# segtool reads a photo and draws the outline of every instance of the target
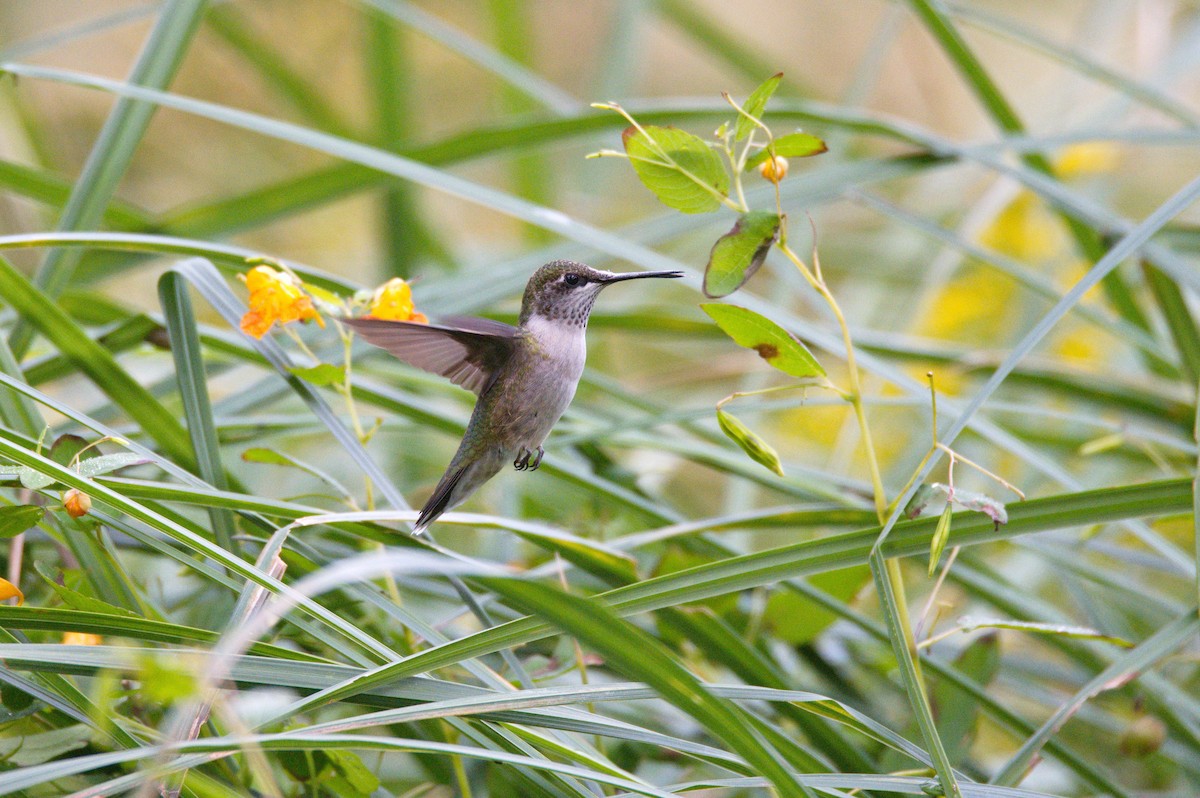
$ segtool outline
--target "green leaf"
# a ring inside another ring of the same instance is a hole
[[[735,140],[740,141],[750,134],[757,126],[754,119],[761,119],[767,103],[776,90],[784,73],[780,72],[767,79],[753,91],[742,106],[743,114],[739,114],[735,129]]]
[[[320,387],[343,383],[345,379],[345,367],[332,364],[322,363],[312,367],[298,367],[288,368],[289,372],[311,384]]]
[[[928,574],[931,578],[935,573],[943,551],[951,530],[951,519],[954,505],[948,501],[940,516],[931,541],[928,570]]]
[[[358,755],[350,750],[331,750],[326,752],[334,770],[338,773],[339,779],[358,794],[369,796],[380,788],[380,781],[364,764]],[[337,794],[346,794],[343,790]]]
[[[745,169],[749,170],[768,160],[772,149],[776,156],[792,158],[797,157],[809,157],[826,152],[828,148],[823,140],[810,134],[797,132],[776,138],[769,149],[765,147],[746,161]]]
[[[87,440],[78,435],[70,434],[65,434],[56,438],[47,455],[52,460],[64,466],[71,466],[72,462],[76,457],[99,456],[100,452],[94,447],[81,454],[88,444]]]
[[[771,247],[778,239],[781,220],[776,213],[764,211],[752,211],[741,216],[730,231],[718,239],[711,251],[704,278],[703,289],[705,296],[712,298],[720,298],[732,293],[742,286],[762,265]]]
[[[140,618],[137,614],[127,609],[109,603],[93,596],[88,595],[76,589],[60,583],[52,574],[48,568],[39,563],[35,563],[35,569],[62,601],[66,605],[74,610],[105,615],[114,615],[129,618]]]
[[[624,147],[634,169],[641,181],[667,206],[685,213],[705,213],[718,209],[729,188],[729,177],[719,157],[702,138],[678,129],[669,127],[647,126],[642,128],[628,127],[622,135]]]
[[[33,505],[14,505],[10,506],[0,507],[0,539],[11,538],[27,530],[37,524],[44,516],[45,508]]]
[[[985,514],[997,525],[1006,524],[1008,520],[1007,510],[1004,504],[986,494],[955,489],[940,483],[933,483],[930,487],[934,491],[945,495],[948,503],[970,510]]]
[[[973,696],[948,680],[938,679],[931,692],[931,702],[951,761],[963,761],[966,757],[975,734],[976,723],[980,712],[980,704]],[[1000,667],[999,637],[994,633],[983,636],[964,649],[954,662],[958,670],[983,687],[988,686]]]
[[[772,594],[764,614],[764,621],[773,632],[774,636],[795,647],[810,642],[836,620],[838,616],[806,596],[793,590],[776,590]],[[805,580],[808,584],[841,601],[848,602],[859,592],[870,578],[869,568],[864,565],[812,575]]]
[[[717,408],[717,416],[720,427],[725,434],[732,440],[752,459],[780,476],[784,475],[781,463],[777,453],[766,441],[750,429],[741,421],[721,408]]]
[[[754,350],[772,366],[788,374],[802,379],[824,377],[825,371],[805,346],[793,336],[777,324],[756,312],[740,306],[727,304],[705,303],[700,306],[728,336],[741,346]]]
[[[166,408],[122,366],[103,345],[93,340],[48,296],[37,288],[6,260],[0,257],[0,292],[9,306],[23,317],[115,403],[149,436],[159,444],[165,454],[183,466],[193,466],[194,457],[186,431],[173,413]]]
[[[151,459],[135,453],[117,453],[86,459],[80,462],[75,470],[82,476],[88,478],[108,473],[123,468],[152,462]]]
[[[39,733],[10,737],[0,742],[0,760],[10,766],[27,767],[43,763],[61,757],[70,752],[84,747],[91,741],[94,731],[82,723]]]

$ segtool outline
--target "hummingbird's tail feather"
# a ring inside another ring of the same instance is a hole
[[[441,479],[430,498],[423,507],[413,529],[414,536],[420,534],[451,506],[455,490],[469,467],[465,466],[457,469],[448,470]]]

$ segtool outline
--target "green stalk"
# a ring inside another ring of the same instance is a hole
[[[127,97],[119,97],[106,121],[75,185],[57,227],[59,231],[83,230],[97,227],[148,126],[157,105]],[[207,0],[170,0],[160,15],[127,80],[130,85],[164,90],[174,77],[203,16]],[[36,273],[33,283],[50,297],[57,296],[68,284],[82,256],[82,251],[71,249],[50,251]],[[20,319],[9,338],[11,348],[18,360],[24,355],[34,331],[27,319]]]

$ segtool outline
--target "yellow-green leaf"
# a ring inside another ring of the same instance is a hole
[[[784,475],[781,462],[777,453],[767,442],[738,419],[721,408],[717,408],[717,416],[719,425],[723,432],[731,439],[752,459],[780,476]]]
[[[342,383],[345,379],[345,367],[324,363],[311,367],[295,367],[288,369],[292,374],[316,386],[325,386]]]
[[[708,298],[719,298],[732,293],[742,286],[761,266],[771,247],[778,239],[781,218],[774,212],[755,211],[742,215],[731,230],[720,238],[713,246],[704,276],[703,291]]]
[[[707,303],[700,306],[728,336],[741,346],[754,350],[773,367],[798,378],[825,377],[825,371],[802,343],[776,323],[753,311],[738,305]]]
[[[797,132],[776,138],[770,148],[776,156],[791,158],[814,156],[828,151],[824,140],[810,134]],[[749,170],[758,166],[770,157],[770,151],[765,147],[746,161],[745,169]]]
[[[769,78],[753,91],[742,106],[745,115],[739,114],[735,129],[735,140],[740,141],[757,127],[753,119],[760,119],[768,101],[776,90],[784,73],[779,72]]]
[[[685,213],[702,213],[716,210],[728,193],[729,177],[719,157],[703,139],[684,131],[668,127],[646,126],[640,129],[635,127],[626,128],[622,137],[626,152],[635,171],[645,186],[653,192],[665,205]]]
[[[934,534],[931,540],[931,547],[929,561],[929,576],[932,577],[935,573],[943,551],[948,540],[951,529],[951,521],[953,505],[948,502],[939,518]]]

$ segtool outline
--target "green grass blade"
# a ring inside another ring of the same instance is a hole
[[[700,681],[678,662],[658,640],[622,620],[600,605],[537,583],[487,579],[483,582],[507,599],[538,615],[600,653],[607,665],[652,686],[659,695],[696,719],[712,734],[726,743],[769,779],[782,796],[812,795],[781,762],[778,755],[752,726],[741,710],[711,694]]]
[[[882,529],[872,528],[731,558],[609,591],[597,598],[623,616],[702,600],[795,577],[866,564]],[[972,512],[955,515],[956,546],[969,546],[1031,533],[1137,517],[1186,512],[1192,505],[1191,481],[1182,479],[1030,500],[1009,507],[1009,523],[997,530],[991,520]],[[413,655],[402,661],[389,664],[300,703],[311,707],[350,696],[399,676],[421,673],[542,637],[549,633],[549,625],[531,618],[522,618]],[[885,557],[917,556],[927,554],[937,519],[924,519],[897,524],[884,544]]]
[[[1184,376],[1190,385],[1194,385],[1200,383],[1200,331],[1183,294],[1179,286],[1169,276],[1149,262],[1143,262],[1143,269],[1147,282],[1164,317],[1178,353]]]
[[[0,257],[0,296],[68,358],[135,421],[139,424],[143,432],[157,442],[168,456],[185,465],[194,464],[194,457],[186,432],[174,416],[167,410],[120,365],[108,350],[91,339],[45,294],[40,291],[5,260]]]
[[[1058,731],[1061,727],[1082,705],[1100,692],[1122,683],[1132,675],[1149,668],[1184,644],[1194,639],[1200,626],[1196,610],[1191,611],[1165,626],[1148,639],[1119,657],[1107,668],[1098,674],[1056,711],[1020,748],[993,777],[992,783],[1008,786],[1017,784],[1024,776],[1047,739]]]
[[[229,482],[222,460],[206,382],[204,362],[187,283],[175,272],[167,272],[159,279],[158,290],[171,341],[171,352],[175,363],[176,375],[191,443],[195,452],[198,471],[201,478],[219,490],[228,489]],[[220,508],[211,508],[208,512],[217,545],[236,554],[240,549],[235,544],[236,525],[230,511]]]
[[[121,177],[125,172],[156,108],[154,104],[123,97],[119,98],[105,123],[66,205],[58,227],[65,231],[96,227],[101,219]],[[171,82],[200,23],[206,4],[205,0],[168,0],[129,76],[129,84],[163,89]],[[69,283],[80,253],[73,250],[52,250],[38,270],[33,282],[51,296],[56,296]],[[31,330],[28,319],[10,334],[10,347],[19,358],[28,346]]]
[[[206,16],[205,25],[251,66],[270,89],[295,109],[307,121],[319,129],[347,137],[352,131],[332,105],[321,96],[315,85],[290,67],[281,53],[276,49],[275,42],[252,31],[244,14],[231,4],[216,4]]]

